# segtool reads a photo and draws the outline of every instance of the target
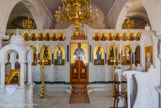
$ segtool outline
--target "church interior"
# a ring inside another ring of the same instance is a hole
[[[161,0],[0,0],[0,30],[0,108],[161,108],[161,30]]]

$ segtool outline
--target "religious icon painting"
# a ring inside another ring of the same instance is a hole
[[[58,39],[58,37],[56,33],[53,33],[52,36],[52,41],[57,41]]]
[[[102,46],[96,46],[94,49],[94,65],[104,65],[104,50]]]
[[[122,35],[122,41],[127,41],[127,35],[128,34],[124,33]]]
[[[6,85],[20,85],[20,70],[18,69],[14,69],[16,70],[11,70],[10,75],[9,73],[8,79]]]
[[[65,34],[61,33],[59,35],[59,41],[64,41],[64,35]]]
[[[50,33],[46,33],[45,38],[46,41],[50,41]]]
[[[87,53],[89,53],[88,48],[88,43],[71,43],[70,46],[70,63],[72,66],[75,62],[75,61],[79,60],[83,61],[86,66],[88,65],[89,58],[89,54]]]
[[[106,35],[107,34],[103,33],[101,35],[101,41],[106,41]]]
[[[38,35],[38,39],[39,41],[43,41],[44,40],[44,36],[43,33],[39,33]]]
[[[110,46],[108,46],[108,54],[107,58],[108,62],[108,65],[114,65],[114,61],[113,63],[114,57],[118,57],[118,48],[116,46],[112,45]]]
[[[65,51],[64,47],[58,45],[54,50],[54,64],[57,65],[64,65],[65,63]]]
[[[128,46],[124,46],[121,51],[121,64],[124,65],[131,65],[132,63],[132,53],[130,45],[126,45]]]
[[[32,41],[36,41],[36,33],[32,33],[31,35],[31,39]]]
[[[145,71],[147,71],[148,67],[149,69],[152,64],[153,66],[153,46],[148,46],[146,47],[145,48]]]
[[[120,40],[120,34],[118,33],[116,33],[114,37],[115,40],[118,41]]]
[[[37,51],[36,47],[32,46],[30,46],[32,50],[33,54],[33,61],[32,65],[37,65],[38,55],[37,56]]]
[[[134,34],[132,33],[130,33],[128,39],[129,41],[133,41],[134,39]]]
[[[27,33],[25,33],[24,36],[25,41],[29,41],[30,39],[29,34]]]
[[[95,33],[94,39],[95,41],[99,41],[99,36],[100,38],[99,33]]]
[[[47,46],[44,45],[41,49],[40,53],[41,57],[45,59],[45,60],[44,64],[47,65],[51,65],[51,49]]]
[[[108,35],[108,41],[113,41],[113,35],[114,34],[110,33]]]
[[[141,35],[140,33],[137,33],[135,37],[135,39],[136,41],[140,41]]]
[[[71,37],[71,40],[87,40],[87,34],[86,36],[85,32],[81,31],[77,32],[77,31],[73,33]]]

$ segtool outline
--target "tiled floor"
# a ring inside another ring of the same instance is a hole
[[[90,93],[89,96],[90,100],[90,104],[69,104],[70,94],[63,92],[47,92],[48,98],[46,99],[39,99],[38,96],[39,92],[34,92],[34,100],[33,100],[35,105],[34,108],[108,108],[113,105],[113,98],[110,97],[112,93],[110,92],[98,92]]]

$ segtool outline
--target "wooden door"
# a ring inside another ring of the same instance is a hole
[[[70,67],[70,83],[73,84],[87,84],[88,82],[88,66],[84,66],[86,65],[82,62],[84,61],[78,60],[74,63],[74,65]]]

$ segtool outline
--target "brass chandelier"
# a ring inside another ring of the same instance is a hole
[[[123,24],[123,28],[125,28],[129,30],[130,29],[134,27],[134,21],[132,20],[130,20],[130,15],[129,17],[128,10],[129,6],[125,6],[127,7],[127,17],[126,15],[127,19],[126,19]]]
[[[63,5],[61,9],[59,6],[58,11],[56,11],[54,15],[56,19],[56,20],[58,23],[67,25],[71,23],[73,23],[76,30],[79,31],[80,27],[81,24],[83,28],[85,23],[89,25],[94,23],[98,20],[98,16],[99,14],[97,10],[97,8],[95,12],[94,12],[91,5],[92,4],[91,1],[93,0],[62,0],[62,3]]]
[[[36,28],[35,27],[35,22],[30,19],[30,17],[29,15],[25,21],[23,21],[22,26],[23,24],[23,28],[28,29]]]
[[[127,17],[127,21],[126,19],[123,24],[123,28],[127,28],[130,29],[134,27],[134,21],[132,20],[130,20],[130,16],[129,15],[125,16]]]

